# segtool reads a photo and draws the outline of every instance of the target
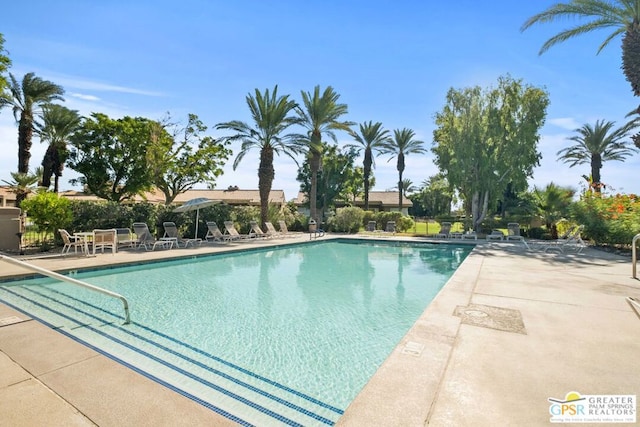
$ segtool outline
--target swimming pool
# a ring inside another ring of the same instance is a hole
[[[400,340],[470,251],[466,246],[341,241],[315,243],[268,250],[259,250],[80,273],[73,277],[125,295],[131,303],[133,324],[123,327],[120,303],[66,284],[44,279],[5,283],[0,286],[0,299],[87,343],[181,393],[242,424],[269,425],[276,423],[295,425],[329,425],[334,422]]]

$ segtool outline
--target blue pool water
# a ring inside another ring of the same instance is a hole
[[[0,300],[44,321],[79,340],[87,343],[164,384],[243,424],[250,425],[332,425],[420,315],[471,250],[468,246],[351,241],[326,242],[259,250],[80,273],[73,277],[124,295],[130,301],[132,324],[123,326],[122,303],[68,284],[45,279],[0,283]]]

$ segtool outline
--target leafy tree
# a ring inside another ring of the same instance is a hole
[[[565,3],[557,3],[528,19],[521,28],[522,32],[535,24],[556,21],[567,18],[584,18],[592,20],[562,31],[549,39],[544,43],[539,53],[543,53],[553,46],[564,41],[596,30],[614,28],[613,32],[606,37],[597,50],[598,53],[614,39],[622,33],[622,67],[626,78],[629,82],[635,95],[640,97],[640,0],[571,0]]]
[[[614,129],[615,122],[599,120],[593,126],[586,124],[575,130],[578,134],[568,138],[576,144],[557,151],[558,160],[569,163],[570,167],[589,163],[591,167],[591,184],[596,192],[601,192],[602,185],[600,172],[604,161],[623,161],[637,151],[634,147],[629,145],[629,141],[622,141],[628,137],[630,131],[636,126],[635,122],[631,122],[621,127]]]
[[[20,83],[11,72],[9,75],[10,79],[9,92],[0,95],[0,108],[7,106],[12,106],[14,116],[18,124],[18,172],[23,173],[28,173],[31,154],[32,139],[34,127],[34,117],[38,108],[55,100],[63,100],[62,95],[65,93],[63,88],[49,81],[36,77],[34,73],[26,73]]]
[[[349,174],[344,177],[345,189],[345,194],[349,196],[349,200],[355,204],[357,198],[364,195],[365,182],[364,177],[364,169],[361,167],[355,167]],[[375,184],[375,178],[372,174],[369,177],[369,186],[374,188]]]
[[[560,219],[564,218],[568,215],[570,207],[572,203],[575,190],[569,187],[562,187],[550,182],[543,190],[535,186],[533,192],[535,206],[538,214],[544,221],[548,230],[550,230],[553,239],[557,239],[558,235],[556,224]]]
[[[307,131],[307,136],[304,140],[307,146],[307,155],[310,168],[311,182],[309,194],[310,208],[310,216],[318,221],[316,209],[317,195],[317,178],[318,172],[322,167],[323,148],[322,135],[328,135],[333,141],[338,142],[333,130],[340,130],[349,131],[353,123],[346,121],[339,121],[339,117],[348,113],[348,105],[338,103],[339,95],[329,85],[320,96],[320,85],[314,87],[313,93],[301,91],[304,108],[297,108],[300,119],[300,123]]]
[[[354,163],[356,155],[351,149],[346,152],[342,152],[335,144],[331,146],[324,144],[322,151],[324,154],[323,167],[317,176],[316,206],[318,206],[321,213],[320,218],[324,218],[324,212],[329,209],[335,207],[335,200],[346,199],[346,191],[349,179],[354,172]],[[312,159],[308,158],[306,162],[298,170],[297,180],[301,183],[300,190],[310,198],[311,190],[312,174],[310,164]]]
[[[165,124],[154,128],[152,133],[151,144],[147,153],[147,157],[154,185],[163,192],[167,206],[174,201],[178,194],[190,189],[197,183],[205,182],[212,188],[216,178],[222,174],[224,164],[232,153],[227,147],[229,141],[217,141],[211,137],[201,135],[208,129],[196,114],[189,114],[186,127],[181,129],[176,125]],[[171,133],[166,128],[173,128]]]
[[[356,142],[355,144],[347,144],[346,147],[355,149],[357,153],[364,152],[363,172],[364,174],[364,194],[365,210],[369,210],[369,191],[370,183],[369,179],[374,162],[374,155],[379,154],[390,141],[389,131],[382,128],[382,123],[369,121],[359,125],[359,133],[352,130],[349,132]]]
[[[508,76],[499,78],[497,87],[484,91],[479,87],[467,88],[460,90],[450,89],[447,94],[447,103],[441,112],[437,113],[432,151],[436,156],[435,161],[452,187],[457,189],[470,209],[473,228],[477,231],[487,212],[489,202],[503,192],[507,183],[511,182],[516,189],[526,188],[527,177],[532,176],[533,168],[538,165],[541,155],[537,150],[538,132],[544,122],[549,96],[544,90],[523,84],[522,80],[515,80]]]
[[[418,193],[413,195],[411,198],[414,203],[414,208],[418,205],[422,208],[423,212],[421,216],[433,217],[451,214],[451,207],[454,195],[444,174],[440,173],[430,177],[424,181],[422,190]],[[415,208],[414,215],[419,216]]]
[[[289,114],[298,106],[294,101],[290,100],[289,95],[277,96],[277,84],[271,94],[267,88],[263,94],[255,88],[255,96],[248,93],[246,100],[254,122],[253,126],[241,121],[233,121],[217,124],[216,129],[228,129],[234,131],[235,135],[225,137],[224,141],[241,141],[241,148],[235,159],[233,166],[234,171],[246,154],[253,148],[258,148],[260,152],[260,161],[258,170],[260,201],[261,199],[261,222],[263,226],[268,219],[268,201],[275,173],[273,165],[274,154],[284,154],[295,160],[295,155],[300,154],[303,150],[300,142],[303,136],[291,133],[282,135],[290,126],[299,123],[299,119]]]
[[[82,176],[70,182],[81,184],[98,197],[117,202],[123,201],[151,188],[152,184],[151,174],[147,162],[147,150],[151,145],[163,143],[170,147],[171,139],[157,122],[144,118],[133,118],[128,116],[114,120],[101,113],[93,113],[90,118],[84,119],[78,131],[69,139],[72,147],[68,165]]]
[[[60,228],[65,228],[70,225],[73,219],[70,200],[59,196],[55,193],[47,191],[39,191],[36,195],[23,201],[21,207],[28,212],[29,217],[38,228],[39,231],[54,234]]]
[[[381,154],[389,154],[393,157],[397,157],[397,168],[399,175],[398,186],[399,198],[399,202],[398,206],[401,207],[402,205],[404,186],[403,188],[403,173],[405,169],[405,156],[409,154],[424,154],[426,151],[423,146],[425,142],[415,139],[415,133],[412,129],[403,128],[394,130],[394,137],[386,144],[381,148]]]
[[[55,104],[48,104],[43,106],[42,117],[42,123],[35,122],[36,131],[40,138],[41,142],[48,142],[49,144],[42,163],[43,168],[42,187],[49,189],[51,182],[51,176],[55,175],[54,187],[53,191],[57,193],[59,188],[59,178],[61,177],[68,155],[67,142],[72,134],[77,130],[81,122],[81,118],[76,110],[71,110],[63,106]]]
[[[4,48],[4,44],[5,40],[2,34],[0,32],[0,93],[2,93],[6,87],[7,87],[8,83],[4,74],[8,69],[11,65],[11,61],[9,57],[8,57]]]

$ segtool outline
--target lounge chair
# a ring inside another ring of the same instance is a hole
[[[78,246],[83,253],[85,248],[84,241],[80,237],[71,235],[64,229],[59,229],[58,231],[60,234],[64,244],[63,248],[61,253],[64,254],[69,253],[70,249],[74,247],[74,253],[78,254],[77,253]]]
[[[500,230],[494,230],[489,234],[487,234],[486,239],[487,241],[496,240],[500,240],[500,241],[504,240],[504,233]]]
[[[528,250],[529,246],[522,235],[520,233],[520,227],[519,223],[512,222],[507,224],[507,229],[508,233],[506,237],[506,241],[521,241]]]
[[[174,241],[179,248],[181,243],[186,248],[190,244],[195,245],[196,243],[201,244],[203,239],[197,238],[185,238],[180,235],[177,228],[176,224],[173,222],[163,222],[163,227],[165,231],[163,237],[165,239],[170,239]]]
[[[241,234],[237,231],[233,222],[231,221],[224,221],[225,232],[228,240],[241,240],[250,238],[250,235],[246,234]]]
[[[118,247],[128,247],[135,248],[137,241],[133,236],[133,234],[129,228],[116,228],[116,232],[117,242]]]
[[[584,225],[582,225],[571,228],[565,238],[543,244],[543,251],[546,252],[551,249],[557,249],[560,253],[564,253],[568,249],[574,249],[577,253],[581,253],[586,246],[585,242],[581,239],[581,234],[584,229]]]
[[[462,240],[469,239],[477,240],[477,233],[474,231],[466,231],[468,232],[461,233],[460,237]]]
[[[440,231],[432,236],[432,237],[441,238],[450,238],[451,236],[451,228],[452,224],[449,222],[442,222]]]
[[[266,229],[267,229],[266,233],[268,237],[272,237],[272,238],[281,236],[282,233],[281,233],[275,229],[275,228],[271,222],[265,222]]]
[[[389,233],[393,235],[397,234],[396,233],[396,225],[395,221],[388,221],[386,225],[386,227],[384,231],[385,233]]]
[[[250,226],[251,228],[249,233],[249,237],[252,238],[265,238],[269,237],[268,234],[263,231],[256,221],[250,221]]]
[[[376,221],[368,221],[366,228],[366,232],[374,232],[379,231],[376,229],[377,225]]]
[[[207,221],[206,224],[208,228],[207,235],[206,233],[205,240],[208,241],[227,242],[227,240],[220,230],[216,222],[212,221]]]
[[[173,244],[173,240],[157,240],[151,233],[146,223],[133,223],[133,227],[134,233],[136,237],[135,240],[138,248],[143,247],[147,250],[154,250],[159,247],[166,249],[172,248]]]
[[[93,254],[95,255],[98,248],[103,254],[105,248],[111,248],[112,254],[115,254],[117,250],[117,233],[116,229],[93,229]]]
[[[280,230],[280,234],[283,236],[288,237],[295,237],[296,234],[288,230],[286,223],[284,220],[279,220],[278,222]]]

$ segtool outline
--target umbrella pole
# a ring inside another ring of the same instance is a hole
[[[199,209],[197,209],[196,212],[196,219],[195,230],[195,234],[194,239],[197,239],[198,230],[199,218]]]

